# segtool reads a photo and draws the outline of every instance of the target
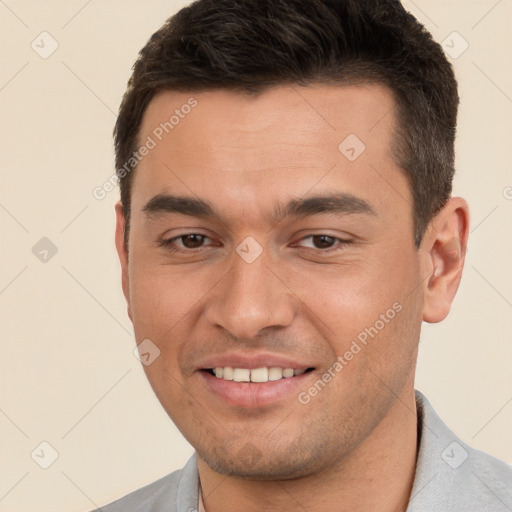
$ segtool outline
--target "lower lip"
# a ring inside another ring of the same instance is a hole
[[[209,390],[215,394],[228,404],[234,406],[246,408],[257,408],[274,404],[286,398],[295,391],[297,394],[302,390],[306,389],[305,381],[315,372],[313,371],[289,378],[285,378],[275,381],[269,381],[262,383],[242,382],[228,381],[217,377],[205,371],[198,371]]]

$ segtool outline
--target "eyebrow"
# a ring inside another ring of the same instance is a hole
[[[366,214],[377,216],[376,212],[368,202],[349,193],[335,193],[337,194],[318,195],[297,199],[292,199],[284,205],[278,204],[270,217],[271,222],[279,222],[287,217],[305,217],[323,213],[344,214]],[[214,218],[221,219],[221,215],[212,204],[204,200],[186,196],[180,196],[169,194],[157,194],[146,203],[142,210],[149,218],[159,214],[172,213],[204,218]]]

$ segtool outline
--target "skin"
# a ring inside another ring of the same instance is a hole
[[[414,377],[421,322],[438,322],[446,318],[460,281],[468,232],[468,208],[465,200],[453,197],[430,223],[419,250],[413,243],[412,196],[405,173],[394,162],[391,149],[396,124],[392,92],[380,85],[338,87],[319,85],[304,87],[278,86],[254,97],[221,90],[190,94],[165,91],[154,97],[146,111],[138,140],[142,141],[193,95],[199,104],[140,162],[134,176],[128,252],[124,243],[125,222],[121,204],[116,205],[117,224],[116,243],[122,267],[122,284],[138,344],[149,337],[162,353],[144,370],[163,407],[196,451],[203,497],[207,512],[244,510],[405,511],[413,484],[417,447]],[[270,405],[236,408],[210,392],[196,366],[207,357],[234,351],[252,355],[263,351],[290,357],[316,369],[304,377],[299,391],[307,391],[350,347],[353,340],[397,303],[402,309],[306,404],[300,403],[295,392]],[[272,221],[269,217],[278,203],[328,193],[348,193],[368,203],[375,213],[321,213]],[[211,202],[221,218],[210,218],[163,212],[148,215],[143,208],[157,194],[183,195]],[[367,148],[353,163],[337,149],[348,134],[356,134]],[[249,235],[263,248],[260,256],[249,264],[234,250]],[[170,244],[184,252],[174,253],[158,242],[191,233],[207,236],[191,244],[188,238]],[[327,246],[311,235],[328,235]]]

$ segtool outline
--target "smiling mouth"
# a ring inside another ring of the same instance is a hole
[[[227,367],[217,367],[201,370],[225,381],[231,381],[239,383],[247,382],[248,383],[264,383],[270,381],[277,381],[296,377],[314,370],[314,368],[300,369],[273,367],[264,367],[252,369]]]

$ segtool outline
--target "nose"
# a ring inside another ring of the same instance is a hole
[[[293,302],[293,294],[285,283],[285,277],[279,275],[279,269],[275,266],[271,267],[264,251],[262,255],[255,260],[249,263],[237,254],[233,255],[231,267],[229,271],[217,286],[216,291],[206,307],[206,317],[210,324],[225,329],[233,336],[240,339],[252,339],[260,334],[265,328],[283,328],[292,324],[295,313]]]

